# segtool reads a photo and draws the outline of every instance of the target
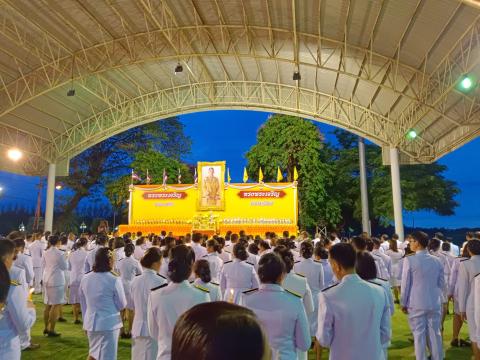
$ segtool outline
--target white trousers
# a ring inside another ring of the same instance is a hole
[[[416,360],[427,360],[427,352],[426,354],[427,340],[429,345],[432,360],[443,360],[443,348],[441,332],[442,309],[434,310],[421,310],[409,309],[408,319],[411,330],[413,334]]]
[[[157,356],[158,348],[158,344],[156,340],[150,337],[136,337],[132,339],[132,353],[131,360],[155,360]]]
[[[42,281],[42,268],[40,267],[35,267],[33,268],[34,272],[34,290],[35,294],[38,294],[42,292],[41,279]]]
[[[118,341],[120,329],[115,330],[97,331],[87,331],[87,333],[89,344],[89,355],[98,360],[117,360]]]

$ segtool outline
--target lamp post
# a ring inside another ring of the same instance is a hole
[[[23,222],[19,225],[19,231],[21,232],[25,232],[25,226]]]
[[[82,233],[84,233],[87,227],[85,223],[83,221],[80,226],[80,229]]]

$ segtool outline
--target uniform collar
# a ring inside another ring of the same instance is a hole
[[[279,292],[283,292],[284,290],[280,285],[276,284],[260,284],[259,288],[262,290],[268,291]]]
[[[427,249],[422,249],[424,250],[418,250],[417,249],[416,254],[426,254],[428,253]]]
[[[301,261],[306,261],[313,262],[313,258],[307,258],[309,259],[305,258],[302,257]]]
[[[158,273],[154,270],[149,268],[143,268],[144,272],[153,273],[151,274],[156,274]]]
[[[169,286],[174,287],[189,287],[190,285],[189,280],[188,282],[188,278],[187,280],[183,280],[183,281],[179,283],[171,282],[170,281]]]
[[[196,278],[193,283],[193,284],[198,285],[206,286],[205,285],[207,284],[203,282],[200,278]]]
[[[356,274],[347,274],[349,275],[345,275],[340,282],[341,283],[356,281],[359,281],[360,279],[360,277]]]

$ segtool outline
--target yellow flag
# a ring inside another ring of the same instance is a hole
[[[259,173],[258,177],[259,179],[259,183],[263,181],[263,173],[261,167],[259,169]]]
[[[247,167],[244,167],[243,180],[244,183],[248,181],[248,174],[246,168]]]
[[[229,168],[227,168],[227,182],[230,183],[231,181],[230,173],[229,172]]]
[[[293,179],[295,181],[299,180],[298,179],[298,173],[296,167],[297,166],[294,166]]]
[[[277,182],[281,182],[283,179],[283,175],[279,167],[277,169]]]

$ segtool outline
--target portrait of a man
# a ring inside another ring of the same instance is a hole
[[[200,177],[199,186],[200,194],[199,201],[200,209],[207,210],[219,210],[223,209],[224,199],[224,177],[225,167],[224,162],[218,162],[216,163],[199,163],[199,170]]]

